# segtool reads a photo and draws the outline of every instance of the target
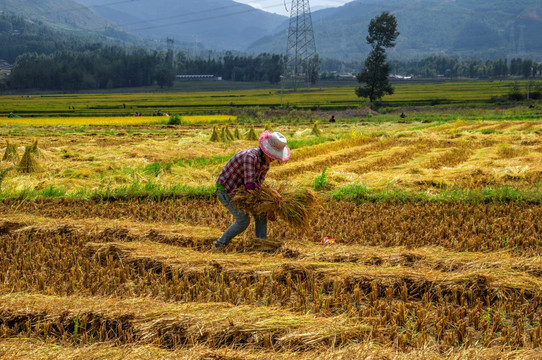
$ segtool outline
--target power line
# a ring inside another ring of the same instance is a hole
[[[128,31],[139,31],[184,24],[201,22],[215,19],[223,17],[226,17],[262,10],[246,4],[234,2],[234,4],[217,8],[210,10],[204,10],[158,18],[143,20],[146,22],[154,22],[176,18],[184,18],[205,13],[215,12],[221,10],[225,10],[241,6],[249,6],[250,8],[245,10],[224,14],[219,14],[196,19],[177,21],[172,23],[151,25],[138,28],[133,28]],[[373,3],[369,4],[365,3],[364,6],[376,8],[396,13],[399,11],[416,11],[428,13],[441,13],[461,15],[472,14],[472,11],[444,11],[437,9],[431,9],[419,7],[414,7],[409,5],[393,9],[386,5]],[[95,5],[85,5],[81,4],[81,7],[75,8],[70,8],[53,11],[44,12],[41,14],[48,14],[62,12],[80,11],[83,8],[94,8],[105,7],[146,0],[121,0]],[[495,18],[501,18],[518,19],[527,18],[527,16],[517,15],[502,12],[502,11],[495,10],[490,12],[485,13],[486,16],[490,14]],[[283,7],[284,4],[273,0],[275,4],[265,7],[261,8],[265,10],[274,8]],[[132,22],[121,24],[115,23],[113,24],[122,27],[130,27],[130,25],[139,24],[139,22]],[[109,26],[102,26],[89,29],[96,31],[104,30]],[[341,0],[327,0],[339,4],[348,4]]]
[[[61,12],[66,12],[79,11],[82,9],[89,9],[102,7],[106,7],[125,3],[139,1],[143,1],[141,0],[119,0],[121,1],[116,1],[114,2],[97,5],[88,5],[80,3],[78,4],[81,6],[77,7],[64,9],[47,11],[42,13],[43,15],[53,14]]]
[[[184,18],[196,15],[208,13],[211,12],[208,10],[201,10],[193,12],[173,15],[164,17],[143,20],[146,22],[155,22],[164,20]],[[213,11],[225,10],[243,5],[244,4],[236,3],[233,5],[225,6],[218,8],[213,8]],[[140,24],[140,22],[132,22],[128,23],[123,23],[118,25],[122,27],[133,25],[136,24]],[[155,27],[164,26],[170,26],[179,23],[184,23],[184,21],[179,21],[169,24],[160,24]],[[146,28],[136,29],[134,30],[145,30],[151,28],[155,28],[153,27],[144,27]],[[198,19],[192,20],[187,20],[187,22],[193,22]],[[228,16],[228,14],[224,15],[225,16]],[[219,16],[223,16],[223,15],[216,15]]]
[[[185,20],[164,24],[160,24],[148,26],[137,28],[131,28],[130,31],[139,31],[171,26],[211,20],[219,18],[232,16],[250,12],[259,11],[259,9],[250,7],[241,11],[234,12],[198,18],[197,19]],[[211,11],[205,10],[176,16],[168,16],[168,17],[145,20],[145,22],[165,20],[173,18],[186,17],[203,13],[208,13]],[[238,4],[236,5],[223,7],[221,8],[216,8],[213,10],[224,10],[239,6],[244,4]],[[121,28],[122,27],[131,25],[139,23],[129,23],[127,24],[120,24]],[[102,28],[94,28],[97,30]],[[280,5],[275,6],[282,6],[282,4],[278,4]]]

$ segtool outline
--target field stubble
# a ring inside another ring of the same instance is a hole
[[[221,359],[444,358],[532,358],[540,355],[542,310],[541,205],[526,202],[400,201],[356,202],[327,200],[314,210],[308,231],[277,222],[269,224],[269,237],[283,242],[274,253],[251,251],[252,229],[235,240],[223,255],[209,252],[214,241],[231,222],[230,216],[215,199],[192,198],[103,201],[68,196],[28,198],[8,195],[0,205],[0,355],[8,359],[19,353],[28,358],[103,356],[110,358],[144,358],[150,354],[164,358]],[[490,183],[528,188],[540,181],[540,139],[531,123],[474,124],[462,121],[420,130],[420,124],[352,125],[339,129],[324,125],[319,127],[329,139],[320,143],[310,142],[310,132],[286,124],[275,127],[298,142],[290,162],[271,169],[269,183],[279,183],[283,177],[300,186],[310,185],[323,166],[328,166],[329,190],[357,180],[378,189],[393,179],[407,190],[426,188],[428,183],[478,189]],[[255,142],[211,143],[209,126],[160,133],[150,126],[135,133],[60,136],[44,135],[38,138],[46,172],[8,176],[1,188],[16,195],[16,189],[26,186],[45,188],[64,180],[69,191],[107,183],[118,186],[134,181],[162,183],[185,181],[211,185],[222,163],[221,158]],[[323,246],[320,241],[327,236],[336,238],[336,246]],[[29,144],[30,138],[9,137],[10,143]],[[87,177],[66,176],[68,167],[73,175],[91,167]]]

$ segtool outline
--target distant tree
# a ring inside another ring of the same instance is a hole
[[[512,58],[510,64],[510,74],[513,75],[520,75],[523,67],[523,63],[522,59],[518,58]]]
[[[268,81],[272,84],[276,84],[280,82],[280,76],[282,72],[283,66],[283,61],[280,55],[274,54],[272,55],[268,55],[267,66],[265,69],[266,73],[266,77]]]
[[[525,98],[525,96],[521,90],[518,82],[516,80],[513,85],[508,94],[508,98],[511,100],[518,101],[524,100]]]
[[[367,42],[371,45],[372,49],[365,61],[364,67],[357,77],[359,83],[364,83],[367,85],[356,88],[355,92],[358,97],[362,97],[369,98],[370,102],[380,99],[385,94],[393,94],[394,90],[388,79],[392,67],[386,61],[385,48],[393,47],[399,34],[396,30],[397,28],[397,21],[395,17],[387,12],[385,12],[371,20],[368,29],[369,34],[366,38]]]
[[[174,84],[175,74],[171,68],[164,64],[163,64],[159,66],[158,67],[156,71],[156,80],[158,85],[162,88],[165,86],[170,87]]]
[[[319,74],[320,64],[321,62],[319,57],[317,53],[312,58],[308,60],[308,69],[309,79],[311,83],[311,84],[315,84],[319,79]]]
[[[528,78],[532,75],[533,69],[533,61],[529,59],[523,61],[521,72],[522,72],[523,77]]]
[[[542,99],[542,83],[538,82],[533,82],[532,85],[532,89],[533,89],[530,93],[530,97],[531,99],[535,99],[537,100]]]

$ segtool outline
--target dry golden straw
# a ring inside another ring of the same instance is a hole
[[[311,134],[316,136],[320,136],[321,134],[321,132],[319,128],[318,127],[318,123],[316,122],[314,122],[314,124]]]
[[[6,148],[5,152],[3,156],[2,161],[10,161],[14,163],[20,162],[19,161],[19,156],[17,152],[16,146],[8,141],[7,140]]]
[[[30,147],[30,149],[31,153],[37,157],[38,159],[42,159],[44,158],[43,154],[39,148],[38,145],[38,141],[36,138],[32,143]]]
[[[212,134],[210,140],[211,141],[216,142],[220,141],[220,139],[216,125],[215,127],[214,125]]]
[[[248,213],[256,215],[273,212],[281,219],[292,225],[307,228],[309,224],[311,214],[314,213],[313,208],[317,199],[315,193],[307,189],[280,189],[281,200],[269,186],[262,185],[259,190],[251,191],[241,188],[235,194],[232,199],[237,208]]]
[[[18,170],[23,173],[31,173],[36,172],[41,170],[41,167],[37,161],[35,157],[37,146],[37,141],[31,145],[25,147],[25,151],[18,166]]]
[[[233,134],[227,125],[224,128],[224,133],[226,141],[231,141],[235,140],[235,139]]]
[[[247,135],[247,140],[258,140],[258,137],[255,132],[253,125],[252,124]]]

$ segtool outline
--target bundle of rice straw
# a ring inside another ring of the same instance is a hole
[[[318,123],[316,122],[314,122],[313,128],[311,134],[316,136],[320,136],[321,134],[321,132],[319,128],[318,127]]]
[[[231,141],[235,140],[233,133],[231,131],[227,125],[224,128],[224,132],[226,140],[227,141]]]
[[[10,161],[15,164],[15,163],[19,162],[19,156],[17,152],[17,150],[14,144],[11,144],[8,140],[7,142],[5,152],[3,156],[2,161]]]
[[[255,130],[253,126],[252,124],[247,135],[246,139],[249,140],[258,140],[259,138],[256,134]]]
[[[317,198],[314,192],[308,189],[281,189],[278,191],[282,198],[281,201],[269,186],[262,185],[259,190],[252,191],[248,191],[243,187],[238,189],[232,199],[233,202],[238,209],[254,215],[264,214],[269,212],[273,212],[281,219],[294,226],[308,228],[309,226],[310,215]]]
[[[30,146],[31,147],[30,150],[38,159],[42,159],[44,158],[43,154],[39,148],[38,145],[38,141],[39,140],[35,139]]]
[[[34,147],[34,144],[25,147],[25,151],[18,166],[18,170],[23,173],[31,173],[43,170],[35,158],[36,150],[34,150],[38,147]]]
[[[211,141],[216,142],[220,141],[219,135],[217,129],[216,125],[215,127],[214,125],[213,130],[210,140]]]

